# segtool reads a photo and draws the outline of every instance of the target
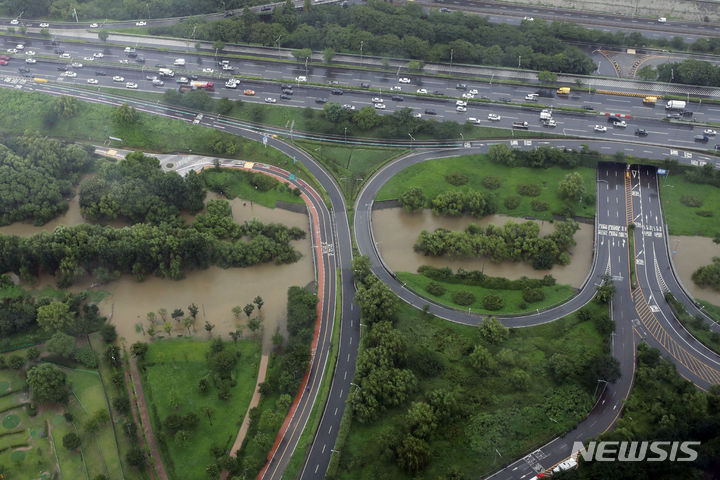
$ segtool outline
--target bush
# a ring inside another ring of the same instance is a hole
[[[521,196],[512,195],[507,197],[506,197],[504,201],[505,207],[509,210],[513,210],[518,207],[521,202]]]
[[[464,185],[468,183],[468,178],[465,174],[454,173],[453,174],[449,174],[445,176],[445,180],[449,183],[455,186],[459,186]]]
[[[708,210],[699,210],[694,213],[697,215],[703,217],[713,217],[713,212]]]
[[[62,443],[65,448],[69,450],[75,450],[80,447],[81,441],[79,436],[76,433],[72,432],[65,435],[62,439]]]
[[[532,197],[539,196],[541,192],[540,186],[535,184],[522,184],[517,186],[517,191],[519,195],[526,196],[530,196]]]
[[[680,200],[683,204],[689,207],[699,207],[703,204],[703,199],[700,198],[692,195],[683,195]]]
[[[23,358],[18,355],[11,355],[8,359],[8,366],[13,369],[18,370],[24,366],[25,362]]]
[[[504,307],[504,299],[497,295],[486,295],[483,300],[483,305],[485,309],[493,311],[499,310]]]
[[[533,211],[540,212],[548,210],[549,207],[547,203],[542,201],[537,200],[533,200],[531,203],[531,207]]]
[[[101,328],[100,331],[101,336],[104,342],[108,344],[114,342],[117,338],[117,333],[114,325],[105,323]]]
[[[436,296],[440,296],[444,294],[446,292],[446,288],[442,285],[436,282],[432,281],[432,282],[428,283],[426,287],[425,288],[426,291],[431,294]]]
[[[459,305],[468,306],[474,303],[476,299],[474,295],[466,290],[461,290],[453,293],[452,298],[453,302]]]
[[[125,396],[115,398],[112,402],[113,406],[117,411],[121,413],[126,414],[130,412],[130,404],[129,399]]]
[[[493,190],[498,189],[501,185],[501,180],[497,177],[492,176],[488,176],[483,178],[481,184],[486,188]]]
[[[542,289],[538,288],[525,288],[522,293],[523,300],[528,303],[533,303],[541,301],[545,299],[545,294]]]
[[[73,358],[87,368],[95,368],[97,365],[97,360],[95,355],[89,346],[85,346],[75,351]]]

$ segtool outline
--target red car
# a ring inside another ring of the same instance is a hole
[[[3,59],[0,59],[0,65],[2,66],[6,66],[8,65],[8,61]]]
[[[0,55],[0,59],[2,60],[6,60],[6,61],[10,60],[10,57],[6,55]]]

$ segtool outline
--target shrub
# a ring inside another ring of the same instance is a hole
[[[483,178],[481,184],[486,188],[493,190],[498,189],[501,185],[501,180],[497,177],[492,176],[488,176]]]
[[[117,333],[114,325],[106,323],[101,327],[100,332],[101,336],[104,342],[108,344],[114,342],[117,338]]]
[[[18,355],[11,355],[8,359],[8,364],[10,368],[17,370],[21,368],[22,368],[25,363],[24,359]]]
[[[444,294],[446,290],[444,286],[436,282],[432,281],[433,282],[429,282],[425,288],[426,291],[431,294],[436,296],[440,296]]]
[[[695,211],[695,214],[702,217],[713,217],[713,212],[708,210],[697,210],[699,211]]]
[[[81,442],[80,437],[76,433],[72,432],[65,435],[62,439],[62,443],[65,448],[69,450],[76,450],[80,446]]]
[[[699,207],[703,204],[703,199],[692,195],[683,195],[680,200],[683,204],[689,207]]]
[[[521,197],[516,195],[513,195],[506,197],[504,201],[505,207],[509,210],[513,210],[518,207],[521,202]]]
[[[470,292],[463,290],[453,293],[452,298],[453,302],[459,305],[466,306],[470,305],[476,301],[475,296]]]
[[[545,294],[542,289],[538,288],[525,288],[522,293],[523,300],[528,303],[533,303],[541,301],[545,299]]]
[[[549,208],[548,204],[545,202],[537,200],[533,200],[531,203],[531,207],[533,210],[538,212],[545,211]]]
[[[97,365],[97,360],[95,355],[93,351],[87,346],[85,346],[75,351],[73,358],[77,361],[82,364],[87,368],[95,368]]]
[[[532,197],[539,196],[541,192],[540,186],[535,184],[522,184],[517,186],[517,190],[518,194],[525,196],[530,196]]]
[[[468,178],[465,174],[453,173],[445,176],[445,180],[452,185],[457,186],[464,185],[468,183]]]
[[[485,309],[493,311],[498,310],[504,307],[504,299],[497,295],[486,295],[483,300],[483,305]]]

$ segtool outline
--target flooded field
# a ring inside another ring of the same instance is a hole
[[[508,220],[520,222],[525,220],[499,215],[494,215],[479,219],[469,217],[453,218],[433,215],[429,209],[415,215],[407,213],[401,208],[393,208],[373,211],[372,215],[373,229],[380,253],[388,266],[395,271],[416,272],[420,265],[430,265],[436,267],[449,267],[455,270],[462,268],[466,270],[482,270],[486,275],[515,279],[525,276],[529,278],[540,278],[551,273],[558,283],[579,287],[589,273],[592,263],[593,225],[581,224],[574,237],[577,244],[571,251],[571,263],[565,266],[557,265],[550,270],[534,270],[531,265],[524,263],[505,262],[498,264],[481,258],[475,259],[455,259],[425,256],[414,252],[413,245],[422,230],[434,231],[437,227],[452,230],[462,230],[472,223],[485,226],[489,224],[504,225]],[[548,222],[540,222],[541,236],[554,232],[554,225]]]
[[[30,223],[21,223],[17,222],[10,225],[0,226],[0,234],[11,235],[28,236],[45,231],[51,231],[60,226],[64,226],[77,225],[85,222],[81,214],[79,204],[79,195],[75,195],[69,202],[69,207],[66,213],[41,226],[35,226]]]
[[[710,288],[702,288],[696,285],[692,280],[692,273],[700,267],[713,263],[711,258],[720,256],[720,245],[715,244],[712,239],[707,237],[687,236],[670,236],[670,249],[674,265],[683,284],[690,293],[695,297],[709,302],[715,305],[720,305],[720,293]]]

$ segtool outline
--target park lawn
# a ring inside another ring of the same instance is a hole
[[[512,329],[509,338],[503,344],[487,347],[493,356],[507,348],[514,366],[524,370],[530,375],[525,390],[516,387],[507,377],[512,366],[504,366],[488,376],[479,376],[466,359],[475,344],[480,343],[477,328],[453,323],[423,313],[401,302],[396,328],[407,347],[408,356],[404,368],[412,369],[418,378],[417,389],[400,407],[386,410],[371,424],[362,424],[353,419],[348,437],[340,450],[339,479],[415,478],[432,479],[451,477],[456,478],[481,478],[505,464],[508,458],[519,458],[534,448],[571,429],[584,418],[593,405],[592,392],[579,387],[582,406],[575,414],[566,410],[560,415],[554,413],[552,422],[545,412],[549,405],[562,405],[564,385],[579,386],[579,380],[569,379],[561,387],[548,375],[548,360],[553,353],[562,352],[568,356],[570,362],[576,362],[607,351],[607,339],[601,338],[592,321],[581,322],[574,314],[546,325]],[[382,438],[391,438],[393,430],[405,428],[407,410],[412,402],[423,400],[427,393],[436,389],[455,392],[461,413],[453,420],[440,425],[429,438],[431,457],[429,466],[418,475],[409,475],[400,469]],[[422,373],[418,364],[426,363],[428,358],[441,367],[432,373]],[[590,302],[585,308],[607,313],[607,307]]]
[[[27,431],[22,430],[17,432],[4,435],[0,438],[0,450],[4,450],[6,448],[23,444],[27,443],[29,435]]]
[[[87,439],[83,438],[82,433],[75,428],[72,423],[68,423],[60,413],[56,413],[52,419],[51,431],[56,454],[58,459],[62,478],[86,479],[90,478],[84,460],[84,453],[88,448],[88,443]],[[71,432],[76,433],[84,439],[80,449],[74,451],[70,451],[63,447],[62,440],[64,436]]]
[[[227,186],[223,191],[224,195],[230,199],[238,197],[247,200],[251,200],[256,203],[260,204],[269,208],[275,208],[277,202],[282,202],[304,204],[302,198],[293,194],[280,184],[267,191],[261,191],[255,188],[249,181],[249,172],[232,169],[224,169],[218,170],[211,168],[203,171],[202,176],[207,184],[223,184]]]
[[[422,296],[430,299],[437,303],[461,310],[470,310],[475,313],[498,314],[516,314],[536,311],[536,309],[544,309],[551,306],[562,303],[571,297],[576,293],[576,289],[567,285],[557,285],[540,288],[545,294],[545,300],[529,304],[522,299],[522,290],[496,290],[474,285],[466,285],[435,280],[420,274],[405,272],[396,272],[398,278],[410,289]],[[483,307],[482,301],[485,296],[491,294],[501,296],[505,302],[504,308],[496,311],[489,311]],[[462,290],[467,291],[473,294],[477,300],[470,305],[460,305],[453,302],[452,297],[453,293]],[[433,295],[426,291],[426,286],[433,281],[445,287],[446,291],[442,296]]]
[[[261,344],[254,340],[241,340],[236,345],[225,343],[225,349],[237,349],[241,354],[233,376],[237,383],[232,389],[232,397],[228,402],[217,399],[217,389],[213,386],[207,394],[201,394],[198,389],[198,381],[208,374],[205,356],[210,347],[210,341],[176,340],[165,340],[151,343],[144,363],[143,384],[147,401],[153,413],[153,427],[156,435],[163,430],[160,423],[171,413],[183,415],[194,411],[201,419],[186,446],[179,445],[174,438],[166,438],[170,459],[164,459],[171,478],[205,478],[205,468],[214,461],[210,453],[211,446],[218,445],[228,449],[234,440],[253,393],[260,360]],[[180,398],[180,405],[176,410],[170,406],[172,397]],[[201,408],[208,407],[214,411],[210,421]]]
[[[376,201],[397,200],[405,192],[413,187],[421,188],[427,200],[426,207],[430,207],[430,200],[442,192],[453,190],[477,190],[482,192],[495,194],[497,198],[498,213],[519,217],[531,216],[536,218],[548,220],[552,218],[552,213],[562,211],[565,202],[559,198],[557,191],[558,184],[569,172],[577,172],[583,177],[585,191],[595,196],[595,170],[587,167],[577,167],[571,170],[555,167],[545,168],[509,167],[491,162],[485,154],[445,158],[435,161],[428,161],[408,167],[390,179],[381,189],[375,199]],[[517,208],[510,210],[505,207],[503,200],[509,196],[517,196],[517,186],[523,184],[535,184],[541,186],[541,194],[536,197],[519,196],[522,200]],[[461,174],[466,176],[468,180],[466,185],[454,186],[445,180],[446,175]],[[575,211],[578,216],[593,218],[595,213],[595,205],[584,204]],[[482,179],[489,176],[501,179],[501,187],[495,190],[488,189],[482,185]],[[548,210],[541,212],[534,211],[531,207],[532,200],[538,200],[548,204]]]
[[[39,478],[50,479],[49,475],[42,477],[43,473],[48,473],[55,468],[56,461],[51,448],[49,439],[42,435],[45,428],[45,420],[51,418],[53,413],[48,411],[33,417],[29,417],[24,407],[2,413],[2,418],[10,414],[19,416],[20,422],[15,429],[23,429],[22,437],[18,443],[28,443],[32,448],[28,450],[7,450],[0,453],[0,465],[4,466],[3,472],[8,479],[35,479]],[[8,431],[0,426],[1,432]]]
[[[716,215],[720,215],[720,189],[711,185],[693,183],[687,180],[684,175],[672,175],[668,177],[659,175],[660,192],[665,220],[668,225],[669,235],[680,235],[713,237],[720,233],[720,224]],[[702,205],[698,207],[689,207],[681,202],[681,197],[688,195],[702,199]],[[697,211],[707,211],[712,212],[712,216],[706,217],[698,215]]]
[[[9,391],[16,391],[21,389],[25,386],[26,382],[24,377],[20,375],[18,371],[14,370],[6,369],[0,369],[0,383],[8,382],[6,388],[1,390],[0,394],[5,393]],[[12,353],[7,353],[2,355],[6,359]]]

